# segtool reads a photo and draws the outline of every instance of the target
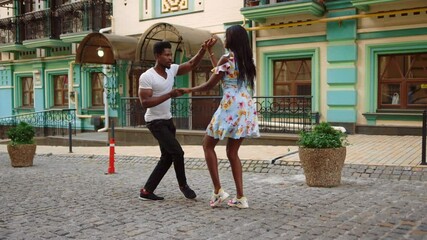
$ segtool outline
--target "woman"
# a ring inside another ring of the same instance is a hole
[[[208,45],[208,49],[212,62],[216,67],[212,70],[213,74],[207,82],[201,85],[188,89],[183,90],[186,92],[206,91],[212,88],[221,81],[223,92],[223,97],[220,104],[206,130],[206,134],[203,141],[203,146],[205,157],[212,181],[214,186],[214,190],[210,202],[210,207],[216,207],[230,195],[222,189],[219,177],[217,157],[214,149],[220,139],[228,138],[226,149],[228,159],[231,166],[236,188],[236,197],[228,201],[229,206],[241,208],[248,208],[248,202],[243,192],[242,166],[238,155],[238,151],[245,137],[259,137],[259,132],[256,108],[252,96],[256,71],[247,33],[245,29],[237,24],[228,28],[225,35],[225,47],[228,53],[222,56],[217,64],[213,54],[211,48],[215,41]]]

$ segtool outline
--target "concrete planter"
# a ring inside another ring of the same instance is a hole
[[[33,160],[35,155],[36,149],[36,144],[23,144],[15,145],[13,146],[9,144],[7,147],[8,153],[11,161],[11,165],[14,167],[28,167],[33,165]]]
[[[311,187],[332,187],[340,185],[341,181],[341,175],[346,155],[346,147],[336,148],[309,148],[299,147],[299,157],[306,179],[306,184]]]

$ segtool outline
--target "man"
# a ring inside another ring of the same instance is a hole
[[[155,42],[154,46],[155,66],[149,69],[140,76],[139,81],[139,98],[143,107],[147,109],[145,116],[145,120],[148,128],[153,135],[158,141],[161,152],[160,160],[149,177],[145,185],[140,191],[140,199],[145,200],[163,200],[164,198],[153,193],[172,164],[173,162],[175,172],[180,189],[186,198],[191,199],[196,198],[196,194],[188,185],[186,179],[184,163],[184,153],[180,144],[175,137],[176,129],[172,120],[172,115],[170,110],[171,102],[171,98],[182,96],[183,92],[173,88],[175,76],[186,74],[196,67],[204,55],[209,43],[213,40],[205,40],[197,54],[190,60],[180,65],[172,64],[172,57],[171,44],[166,41]]]

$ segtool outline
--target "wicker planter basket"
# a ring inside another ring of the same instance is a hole
[[[33,160],[35,155],[36,149],[37,144],[23,144],[15,145],[13,146],[9,144],[7,147],[8,153],[11,161],[11,165],[14,167],[28,167],[33,165]]]
[[[341,175],[346,155],[346,147],[336,148],[309,148],[299,147],[299,156],[302,167],[304,171],[305,176],[307,185],[313,187],[332,187],[340,185],[341,181]]]

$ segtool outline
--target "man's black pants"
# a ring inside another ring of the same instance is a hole
[[[154,120],[150,122],[147,122],[147,126],[150,131],[157,140],[158,140],[161,153],[160,161],[157,164],[155,168],[148,179],[144,187],[147,191],[152,192],[156,189],[158,185],[173,163],[175,171],[179,186],[183,186],[187,184],[186,179],[184,161],[184,152],[180,144],[175,137],[176,133],[176,129],[172,119],[167,120]]]

